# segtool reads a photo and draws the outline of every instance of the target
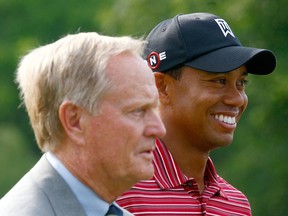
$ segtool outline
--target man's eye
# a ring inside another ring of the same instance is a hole
[[[248,81],[249,80],[241,80],[237,81],[237,86],[240,86],[245,87],[247,85]]]
[[[140,115],[145,112],[145,108],[140,108],[133,110],[133,112],[132,113],[136,115]]]
[[[226,79],[222,78],[221,79],[217,79],[213,81],[220,84],[226,84]]]

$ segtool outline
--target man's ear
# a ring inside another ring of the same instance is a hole
[[[166,75],[164,73],[158,72],[154,72],[154,74],[156,85],[158,90],[160,103],[164,104],[168,104],[170,100],[169,98],[169,94],[168,90],[169,86],[169,82]]]
[[[61,104],[59,108],[59,119],[65,132],[67,136],[73,143],[78,144],[83,144],[84,140],[84,128],[82,124],[83,111],[82,108],[76,105],[69,101],[66,101]]]

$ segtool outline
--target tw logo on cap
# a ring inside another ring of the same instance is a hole
[[[235,38],[235,37],[231,29],[228,24],[227,24],[225,20],[221,19],[214,19],[220,28],[225,37],[227,37],[228,33],[229,34],[233,37]]]
[[[155,69],[159,67],[160,63],[162,60],[166,59],[166,52],[162,52],[158,54],[158,53],[155,52],[151,52],[148,56],[147,60],[148,64],[151,69]]]

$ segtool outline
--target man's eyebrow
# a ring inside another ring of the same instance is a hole
[[[242,72],[242,75],[248,76],[248,74],[247,70],[246,70]]]
[[[249,74],[247,70],[242,70],[244,71],[240,72],[241,75],[246,76]],[[226,74],[225,71],[224,73],[220,73],[222,74]]]

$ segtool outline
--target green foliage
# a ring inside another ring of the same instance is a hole
[[[28,171],[28,169],[32,166],[35,161],[37,156],[27,147],[27,141],[28,141],[27,137],[24,137],[20,129],[17,125],[13,123],[3,125],[2,123],[0,126],[0,169],[2,173],[0,179],[0,194],[6,193],[8,189],[12,187],[22,176],[24,172]]]
[[[43,1],[39,0],[0,0],[0,28],[0,105],[1,109],[0,118],[0,166],[1,170],[0,183],[0,197],[5,194],[14,183],[27,171],[40,156],[27,115],[23,107],[19,108],[18,90],[14,82],[14,74],[19,58],[29,50],[36,46],[51,42],[68,33],[91,31],[112,35],[131,35],[137,37],[146,36],[155,25],[164,19],[172,17],[180,13],[203,12],[209,12],[217,14],[226,19],[236,34],[244,45],[267,48],[272,49],[277,56],[278,62],[276,71],[272,75],[260,76],[250,75],[247,90],[249,98],[249,105],[238,127],[233,144],[227,148],[214,151],[212,155],[219,173],[236,187],[242,190],[249,197],[253,211],[253,215],[288,215],[288,207],[286,203],[288,199],[288,190],[285,184],[288,177],[288,170],[285,164],[288,147],[287,143],[288,95],[286,68],[287,70],[288,28],[286,8],[288,4],[286,0],[244,0],[240,1],[216,0],[119,0],[90,0],[82,1],[72,0],[68,1],[60,0]]]

